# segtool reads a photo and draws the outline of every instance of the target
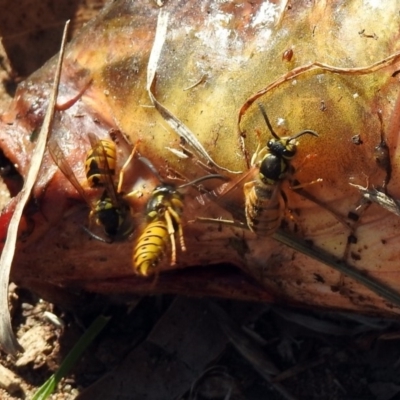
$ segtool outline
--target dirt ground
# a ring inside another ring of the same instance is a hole
[[[208,299],[193,299],[166,295],[138,298],[130,303],[88,294],[82,297],[83,308],[67,310],[47,302],[25,289],[10,285],[10,296],[14,329],[26,352],[14,358],[0,351],[0,398],[5,400],[30,399],[37,388],[59,367],[60,363],[88,326],[100,314],[113,317],[68,377],[64,378],[51,399],[64,400],[77,399],[216,399],[260,399],[393,400],[400,399],[400,322],[337,313],[323,313],[312,310],[292,310],[270,305]],[[0,110],[5,110],[17,83],[57,51],[63,20],[74,16],[74,29],[93,16],[102,5],[102,1],[59,1],[55,18],[54,0],[40,3],[24,0],[20,13],[11,10],[3,0],[0,33],[5,47],[0,54]],[[3,184],[0,188],[2,203],[7,201],[7,191]]]
[[[6,385],[8,389],[0,389],[0,399],[30,399],[34,391],[55,371],[66,354],[93,319],[101,312],[112,317],[111,321],[85,354],[71,374],[62,381],[52,399],[251,399],[267,399],[387,400],[400,398],[400,380],[398,370],[400,361],[399,322],[382,320],[337,313],[333,314],[287,309],[261,304],[164,296],[141,298],[130,304],[108,304],[108,299],[90,296],[86,298],[84,311],[66,312],[23,289],[13,288],[12,295],[14,326],[20,341],[27,351],[16,359],[1,353],[0,362],[5,371],[1,374],[0,385]],[[54,319],[53,315],[57,315],[61,322]]]

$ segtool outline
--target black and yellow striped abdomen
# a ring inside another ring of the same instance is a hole
[[[169,236],[167,224],[164,220],[155,220],[147,225],[145,229],[139,238],[135,247],[133,255],[133,260],[136,272],[142,276],[146,276],[154,270],[154,269],[164,256],[167,250],[169,243]]]
[[[284,204],[280,193],[279,184],[269,185],[256,180],[248,183],[244,185],[245,197],[245,209],[247,224],[249,229],[258,235],[263,237],[272,235],[280,226],[284,211]]]
[[[86,178],[90,187],[94,187],[105,186],[108,179],[115,174],[116,164],[116,147],[114,142],[109,140],[99,140],[95,146],[94,146],[88,151],[85,163]]]

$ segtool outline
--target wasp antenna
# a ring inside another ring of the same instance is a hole
[[[289,142],[296,139],[301,136],[306,135],[304,134],[309,134],[314,136],[319,137],[318,133],[314,131],[310,130],[304,130],[296,134],[288,139]]]
[[[229,180],[228,178],[222,175],[218,174],[211,174],[198,178],[186,183],[179,186],[179,189],[189,186],[192,186],[197,184],[203,181],[213,179],[220,179],[225,181]]]
[[[267,126],[270,131],[272,135],[275,139],[280,140],[280,138],[275,132],[270,122],[266,112],[265,109],[261,103],[257,103],[258,106],[262,114]]]
[[[164,181],[161,177],[159,173],[153,163],[147,158],[143,156],[138,157],[138,159],[150,169],[150,170],[157,178],[161,183],[164,183]]]
[[[89,229],[86,227],[82,225],[81,224],[81,229],[85,231],[88,235],[94,239],[104,243],[111,244],[113,243],[113,240],[111,238],[107,239],[105,239],[99,236],[94,233]]]

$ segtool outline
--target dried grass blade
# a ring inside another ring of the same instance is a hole
[[[67,20],[64,30],[60,52],[52,92],[50,96],[49,103],[36,145],[32,155],[30,167],[23,187],[18,196],[17,204],[9,225],[7,236],[3,251],[0,260],[0,345],[6,352],[14,354],[18,351],[23,351],[12,330],[11,321],[8,305],[8,286],[11,267],[14,256],[19,224],[21,219],[24,208],[29,198],[40,168],[45,150],[48,136],[51,129],[55,108],[61,71],[61,67],[63,58],[69,23]]]
[[[167,33],[169,14],[161,10],[158,17],[156,32],[155,37],[148,64],[147,73],[147,90],[150,98],[154,106],[164,119],[180,137],[182,137],[196,152],[200,156],[208,163],[218,169],[231,173],[238,174],[243,171],[232,171],[217,164],[210,156],[206,150],[186,125],[176,117],[156,99],[155,95],[156,75],[157,67],[165,40]]]
[[[384,284],[360,271],[343,261],[336,258],[323,250],[316,247],[312,247],[306,242],[299,238],[295,238],[283,231],[278,231],[274,233],[273,238],[297,251],[306,255],[317,261],[322,263],[348,276],[372,291],[397,307],[400,307],[400,293]]]

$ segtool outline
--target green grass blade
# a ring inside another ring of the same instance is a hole
[[[49,378],[38,390],[32,398],[32,400],[44,400],[51,394],[52,394],[60,380],[68,374],[71,369],[79,359],[82,354],[93,341],[95,338],[102,330],[111,318],[101,315],[95,319],[95,320],[78,341],[69,353],[62,363],[58,371]]]

